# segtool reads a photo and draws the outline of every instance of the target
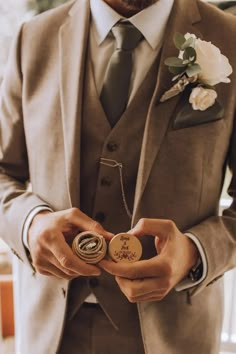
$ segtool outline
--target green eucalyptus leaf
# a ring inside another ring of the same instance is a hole
[[[180,49],[183,50],[184,50],[189,47],[193,46],[195,42],[195,38],[193,37],[191,37],[186,40],[185,41],[182,45]]]
[[[183,56],[184,61],[187,60],[190,62],[192,62],[192,63],[196,61],[197,54],[196,53],[195,49],[191,47],[187,47],[184,51]]]
[[[168,68],[171,73],[175,75],[179,75],[184,73],[187,67],[186,66],[184,67],[171,67],[171,66]]]
[[[188,66],[188,67],[186,71],[186,72],[189,78],[190,77],[194,76],[198,74],[202,71],[202,70],[200,66],[201,65],[196,64],[192,64],[194,65]]]
[[[182,34],[178,32],[176,32],[174,36],[174,43],[176,47],[176,48],[181,50],[181,49],[183,45],[186,41],[186,40],[183,34]]]
[[[185,64],[183,64],[183,60],[179,58],[175,57],[171,57],[169,58],[168,58],[164,61],[165,65],[173,67],[185,67]]]
[[[32,10],[36,11],[36,13],[41,13],[47,10],[55,7],[60,5],[64,3],[69,0],[27,0],[27,7]]]

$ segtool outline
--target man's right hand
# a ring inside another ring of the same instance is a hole
[[[95,266],[87,264],[74,255],[69,245],[75,236],[81,231],[93,231],[100,234],[109,240],[113,235],[103,229],[101,225],[86,215],[76,208],[72,208],[67,210],[57,212],[41,211],[34,217],[28,232],[28,237],[30,252],[33,264],[37,272],[44,275],[53,276],[70,280],[79,276],[98,276],[101,274],[101,270]]]

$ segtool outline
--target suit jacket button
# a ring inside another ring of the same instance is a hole
[[[117,150],[119,146],[118,145],[116,142],[112,141],[108,143],[107,146],[108,151],[113,152]]]
[[[89,279],[89,285],[92,287],[90,288],[95,288],[99,286],[99,280],[95,277]]]
[[[104,222],[106,218],[106,215],[102,212],[97,212],[95,216],[95,220],[99,222],[100,223]]]
[[[111,178],[107,176],[105,178],[104,176],[101,180],[101,185],[104,186],[111,186],[112,182]]]

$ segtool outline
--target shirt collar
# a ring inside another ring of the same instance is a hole
[[[164,34],[165,28],[170,14],[173,6],[174,0],[160,0],[133,16],[128,19],[142,34],[151,47],[155,50],[159,44]],[[95,37],[99,46],[102,43],[109,33],[112,27],[120,20],[124,18],[113,9],[105,2],[102,0],[90,0],[90,4],[92,19],[92,25],[94,28]]]
[[[95,37],[99,46],[102,43],[109,33],[111,29],[119,20],[123,18],[123,17],[110,7],[107,3],[102,0],[90,0],[90,5],[92,20],[92,26],[94,29]]]

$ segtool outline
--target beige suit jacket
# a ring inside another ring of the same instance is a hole
[[[191,291],[192,305],[187,305],[185,292],[177,293],[173,291],[160,303],[155,302],[138,305],[143,338],[146,354],[181,354],[188,353],[217,354],[222,315],[222,280],[216,281],[226,271],[236,266],[236,210],[235,203],[219,218],[218,213],[219,200],[227,162],[234,173],[229,191],[234,199],[236,192],[235,170],[236,166],[236,134],[234,128],[234,118],[236,103],[236,21],[233,16],[224,14],[217,9],[196,0],[176,0],[165,36],[156,88],[147,115],[136,189],[133,219],[133,225],[142,217],[156,217],[174,220],[181,230],[193,233],[199,240],[206,254],[208,269],[207,278]],[[79,205],[80,196],[79,192],[80,178],[79,173],[81,106],[85,55],[89,28],[89,5],[87,0],[77,0],[37,17],[22,27],[14,45],[1,89],[0,110],[0,214],[1,226],[0,235],[10,246],[19,259],[20,275],[21,354],[31,354],[36,351],[43,354],[52,354],[56,352],[62,331],[65,311],[68,282],[36,274],[31,267],[28,255],[22,243],[22,229],[27,215],[34,207],[44,204],[49,205],[56,211]],[[184,33],[189,32],[218,46],[229,59],[234,69],[230,84],[217,85],[218,98],[224,108],[224,118],[217,120],[213,112],[209,114],[208,123],[203,124],[196,114],[180,128],[174,128],[182,103],[181,95],[161,104],[160,97],[171,85],[172,78],[163,62],[166,57],[177,55],[173,42],[173,34],[177,31]],[[32,191],[25,191],[28,180],[32,186]]]

